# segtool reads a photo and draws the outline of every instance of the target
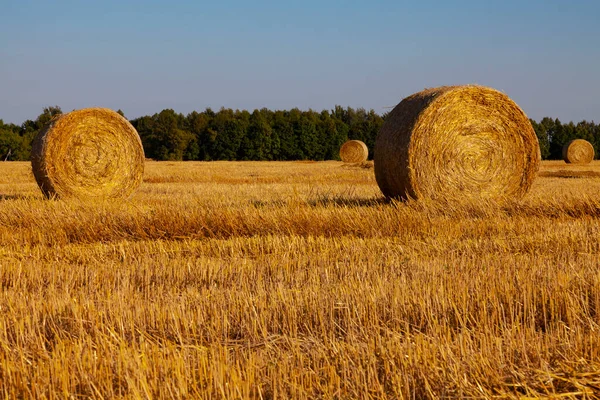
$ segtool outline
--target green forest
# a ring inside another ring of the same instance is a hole
[[[157,160],[333,160],[339,159],[339,148],[346,140],[353,139],[361,140],[366,143],[372,156],[376,136],[387,115],[378,115],[374,110],[336,106],[333,110],[313,111],[304,111],[297,109],[272,111],[264,108],[253,112],[223,108],[216,112],[209,108],[201,112],[194,111],[186,115],[167,109],[150,116],[143,116],[129,121],[137,129],[143,144],[146,157]],[[562,146],[572,139],[581,138],[592,143],[598,156],[600,141],[600,125],[587,121],[563,123],[557,119],[547,117],[538,122],[531,120],[539,141],[543,159],[562,159]],[[27,120],[20,125],[6,124],[0,119],[0,160],[29,160],[32,140],[42,127],[63,110],[57,106],[48,107],[34,120]]]

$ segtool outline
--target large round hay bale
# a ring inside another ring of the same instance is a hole
[[[477,198],[496,200],[522,197],[532,185],[540,164],[539,144],[532,126],[524,112],[505,94],[490,88],[469,85],[428,89],[405,98],[391,111],[377,136],[374,155],[376,181],[386,197],[399,198],[419,198],[463,200]]]
[[[365,143],[359,140],[349,140],[342,145],[340,149],[340,157],[343,162],[348,163],[362,163],[367,161],[368,157],[368,149]]]
[[[571,141],[564,145],[562,150],[563,158],[566,163],[579,164],[587,164],[591,162],[594,158],[595,153],[593,145],[589,142],[585,140],[581,139],[576,139]]]
[[[123,117],[110,109],[100,108],[87,108],[59,116],[46,125],[35,138],[32,147],[32,168],[36,181],[46,197],[71,197],[83,199],[98,198],[124,198],[130,195],[142,181],[145,157],[141,141],[135,128]]]

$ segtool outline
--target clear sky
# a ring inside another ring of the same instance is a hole
[[[97,1],[0,0],[0,119],[19,124],[40,114],[44,106],[59,105],[65,112],[94,105],[123,110],[128,118],[150,115],[169,107],[182,114],[207,108],[272,109],[331,109],[336,105],[362,107],[382,113],[408,95],[432,86],[473,83],[494,87],[508,94],[535,120],[549,115],[565,121],[600,120],[600,0],[447,0],[293,1],[240,0],[202,1],[105,0]]]

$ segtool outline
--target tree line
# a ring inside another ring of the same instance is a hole
[[[372,157],[376,136],[387,114],[379,115],[373,110],[337,106],[332,110],[316,111],[312,110],[304,111],[297,109],[272,111],[265,108],[251,112],[222,108],[216,112],[209,108],[201,112],[194,111],[186,115],[167,109],[150,116],[143,116],[130,121],[140,135],[146,157],[158,160],[199,160],[203,161],[220,160],[339,160],[339,149],[346,140],[355,139],[365,142]],[[600,125],[589,121],[562,123],[558,120],[547,117],[538,122],[530,120],[538,138],[543,159],[562,159],[562,146],[570,140],[580,138],[589,141],[594,147],[597,155],[600,149]],[[63,113],[59,106],[46,107],[35,120],[27,120],[20,125],[6,124],[0,119],[0,160],[29,160],[33,137],[54,117]]]

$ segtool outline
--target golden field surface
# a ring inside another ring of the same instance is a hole
[[[30,163],[0,162],[0,394],[1,398],[390,398],[487,398],[550,397],[595,398],[600,393],[600,161],[584,167],[545,161],[530,193],[523,200],[502,205],[384,201],[374,179],[373,169],[333,162],[146,162],[144,184],[125,202],[82,202],[44,199],[32,178]]]

